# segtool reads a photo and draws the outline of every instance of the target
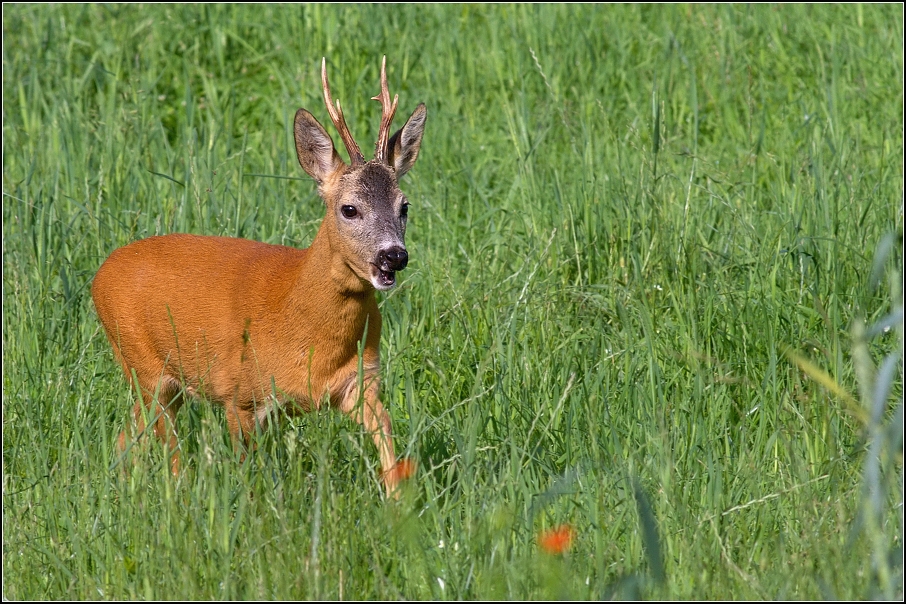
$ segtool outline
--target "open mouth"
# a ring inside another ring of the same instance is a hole
[[[376,289],[383,290],[392,288],[395,284],[396,279],[395,276],[395,271],[385,271],[373,264],[372,277],[372,281]]]

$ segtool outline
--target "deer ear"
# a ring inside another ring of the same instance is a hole
[[[317,120],[306,109],[299,109],[295,115],[294,124],[294,136],[298,160],[303,170],[311,176],[320,186],[329,175],[342,167],[344,163],[336,151],[331,138]]]
[[[405,125],[390,138],[388,143],[389,153],[388,162],[395,171],[397,179],[401,178],[414,164],[418,155],[426,122],[427,114],[426,106],[422,103],[416,109],[407,121]]]

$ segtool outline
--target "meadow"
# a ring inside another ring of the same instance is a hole
[[[903,595],[903,10],[901,5],[64,5],[6,4],[3,8],[3,525],[2,594],[5,599],[901,599]],[[261,437],[257,451],[240,464],[221,410],[198,400],[180,411],[179,431],[185,471],[174,479],[156,443],[119,458],[114,440],[129,418],[133,397],[101,329],[90,296],[91,278],[111,251],[141,237],[176,232],[234,236],[300,247],[308,246],[325,212],[314,184],[298,166],[292,136],[292,115],[302,106],[328,125],[319,83],[322,56],[352,132],[369,158],[381,111],[374,97],[384,54],[391,94],[399,94],[397,128],[420,101],[428,105],[428,123],[418,162],[400,183],[411,204],[407,239],[410,261],[394,291],[381,295],[383,396],[393,418],[397,452],[419,463],[397,502],[383,498],[376,451],[367,432],[330,409],[283,421]],[[544,539],[561,526],[560,552]]]

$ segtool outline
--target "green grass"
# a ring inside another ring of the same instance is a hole
[[[903,598],[902,315],[902,279],[903,179],[903,13],[900,5],[660,6],[557,5],[231,6],[18,5],[3,6],[3,595],[7,599],[487,599],[596,598],[730,599]],[[375,451],[367,434],[338,413],[324,412],[289,421],[267,433],[245,465],[237,462],[221,411],[199,401],[180,412],[180,435],[188,470],[171,479],[159,446],[140,451],[128,477],[120,469],[113,441],[130,415],[131,394],[98,323],[89,294],[92,275],[113,249],[142,237],[175,231],[227,235],[305,247],[318,229],[323,207],[297,162],[290,130],[295,109],[305,107],[326,123],[319,82],[320,57],[327,56],[332,86],[363,149],[370,150],[378,125],[378,71],[383,54],[401,116],[425,101],[430,115],[419,162],[401,184],[412,204],[407,244],[411,260],[398,288],[383,298],[383,397],[394,420],[397,450],[419,460],[419,472],[398,503],[382,500]],[[577,538],[564,557],[540,552],[538,533],[567,522]],[[893,326],[860,335],[860,321]]]

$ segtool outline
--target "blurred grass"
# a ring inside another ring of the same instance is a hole
[[[902,598],[902,430],[902,292],[892,285],[902,277],[903,9],[896,5],[660,6],[550,5],[300,5],[18,5],[3,7],[3,596],[10,599],[260,599],[825,598]],[[324,119],[317,68],[324,55],[353,133],[365,150],[376,136],[378,70],[383,53],[402,114],[424,101],[431,113],[420,161],[402,185],[412,203],[408,269],[399,288],[383,299],[384,398],[391,408],[399,450],[418,459],[421,469],[399,505],[381,502],[374,451],[367,436],[335,413],[312,414],[271,431],[245,466],[235,460],[220,413],[201,403],[188,406],[178,421],[189,468],[179,480],[169,480],[159,449],[151,448],[127,478],[118,471],[112,443],[129,414],[130,394],[98,325],[88,292],[92,275],[112,249],[143,236],[180,231],[236,236],[305,247],[321,222],[322,204],[295,159],[290,123],[298,106]],[[537,551],[536,533],[566,523],[578,529],[572,552],[554,560]],[[900,327],[852,337],[852,325],[882,323],[900,304]],[[789,348],[840,388],[834,392],[783,353]],[[866,405],[867,425],[848,412],[845,391]],[[874,362],[890,386],[871,388]]]

